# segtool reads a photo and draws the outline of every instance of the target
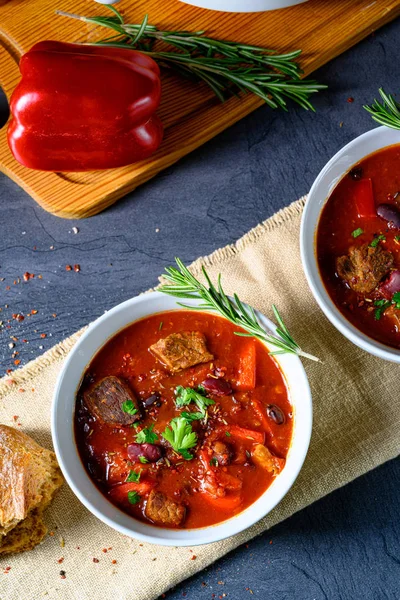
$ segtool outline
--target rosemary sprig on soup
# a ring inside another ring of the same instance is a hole
[[[206,310],[215,312],[227,319],[232,323],[245,330],[245,332],[235,332],[237,336],[254,337],[277,349],[269,351],[271,355],[286,354],[292,354],[315,361],[320,361],[317,357],[303,351],[293,338],[285,324],[276,306],[272,304],[272,309],[278,325],[276,329],[276,333],[268,331],[260,324],[252,307],[245,306],[235,293],[233,299],[227,296],[222,287],[221,276],[218,277],[217,288],[211,281],[206,269],[202,266],[202,271],[208,285],[205,285],[195,278],[179,258],[175,258],[177,267],[167,267],[163,276],[168,284],[160,286],[159,291],[178,298],[187,299],[197,299],[202,300],[202,304],[195,306],[177,303],[181,306],[190,310]]]

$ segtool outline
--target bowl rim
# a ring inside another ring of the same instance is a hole
[[[289,394],[294,410],[294,420],[292,440],[284,470],[255,502],[238,514],[215,525],[193,529],[170,529],[157,527],[137,520],[117,508],[100,492],[86,472],[77,450],[73,428],[76,393],[88,364],[105,343],[130,324],[153,314],[183,308],[178,306],[176,299],[156,291],[140,295],[115,306],[91,324],[70,352],[58,376],[54,391],[51,413],[51,427],[53,443],[58,462],[66,480],[73,492],[89,511],[102,521],[124,535],[143,541],[166,546],[193,546],[222,540],[246,529],[268,514],[282,499],[293,485],[304,463],[310,442],[312,427],[312,400],[310,386],[303,366],[299,358],[293,355],[282,355],[275,358],[289,389],[289,384],[298,386],[293,393],[290,385]],[[114,324],[122,319],[127,321],[122,327],[109,327],[112,331],[99,343],[95,344],[92,338],[101,333],[107,323]],[[274,330],[276,326],[260,312],[255,311],[260,322]],[[144,310],[144,314],[126,320],[126,311],[133,314],[136,308]],[[146,310],[146,306],[161,304],[165,306],[160,311]],[[198,301],[190,300],[188,304],[197,305]],[[78,367],[79,373],[73,373]]]
[[[400,145],[400,132],[383,126],[379,126],[358,136],[341,148],[323,167],[314,181],[307,198],[303,211],[300,229],[300,251],[303,268],[308,284],[315,299],[327,318],[335,327],[341,333],[355,345],[373,355],[392,362],[400,363],[400,350],[384,344],[365,334],[351,323],[339,310],[331,299],[322,279],[318,264],[316,252],[316,236],[322,211],[336,186],[351,168],[370,155],[392,145]],[[366,153],[359,159],[346,166],[330,185],[326,193],[321,193],[325,186],[325,179],[333,168],[351,151],[359,145],[375,139],[383,138],[376,148]],[[324,196],[315,219],[311,216],[311,212],[321,196]],[[397,135],[399,140],[389,142],[387,141]],[[312,242],[310,240],[311,228],[312,230]],[[312,252],[310,247],[312,243]]]

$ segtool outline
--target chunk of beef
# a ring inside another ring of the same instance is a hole
[[[212,446],[213,456],[217,461],[219,465],[223,466],[227,466],[231,463],[232,453],[228,445],[221,441],[217,440]]]
[[[213,360],[213,355],[207,351],[205,335],[200,332],[196,331],[190,332],[172,333],[167,338],[161,339],[150,347],[151,352],[165,365],[173,372],[176,372],[200,363],[204,363]]]
[[[128,426],[141,419],[137,400],[133,392],[128,385],[117,377],[113,376],[109,376],[102,379],[84,393],[84,400],[90,412],[102,422],[110,425],[121,426]],[[122,408],[125,402],[125,410]]]
[[[273,473],[275,475],[281,472],[285,464],[285,460],[275,456],[271,453],[267,447],[262,444],[258,444],[253,447],[251,454],[253,462],[257,465],[268,471]]]
[[[392,253],[383,249],[379,244],[375,247],[371,247],[367,242],[361,246],[357,247],[350,247],[348,255],[341,256],[336,259],[336,268],[340,277],[347,282],[351,289],[359,293],[369,293],[373,291],[385,275],[387,275],[393,263],[393,257]]]
[[[185,508],[183,505],[172,500],[162,492],[152,490],[147,501],[145,512],[146,517],[156,524],[173,527],[179,526],[183,521],[185,517]]]

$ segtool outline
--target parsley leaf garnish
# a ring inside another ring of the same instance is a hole
[[[215,401],[207,397],[199,391],[200,389],[202,393],[205,389],[200,386],[197,390],[189,387],[177,386],[175,392],[176,396],[175,403],[178,408],[188,405],[193,401],[201,412],[205,417],[208,406],[215,404]]]
[[[216,466],[218,466],[218,462],[217,458],[213,457],[214,458],[211,458],[210,462],[210,466],[218,467]]]
[[[375,320],[380,320],[381,317],[384,312],[391,304],[391,302],[387,300],[381,299],[379,300],[375,300],[374,305],[375,306],[377,307],[374,314]]]
[[[153,433],[154,424],[153,422],[150,426],[150,427],[142,429],[135,437],[137,443],[141,444],[144,443],[154,444],[158,440],[158,436],[154,431]]]
[[[126,482],[132,482],[139,483],[141,474],[142,471],[136,472],[138,471],[131,470],[126,480]]]
[[[139,494],[135,491],[129,491],[127,495],[128,496],[128,500],[130,504],[134,505],[140,502],[141,498]]]
[[[374,248],[377,247],[380,241],[384,241],[386,240],[386,236],[382,234],[380,234],[371,241],[370,246],[370,247]]]
[[[227,431],[225,431],[225,435],[228,437],[231,437],[231,433],[230,433]]]
[[[392,303],[394,303],[396,309],[400,309],[400,292],[395,292],[393,295],[392,299]]]
[[[353,238],[356,238],[363,234],[365,232],[360,228],[356,228],[351,234]]]
[[[122,411],[131,415],[135,415],[138,411],[133,402],[131,399],[128,399],[122,403],[121,408]]]
[[[183,411],[180,416],[185,419],[189,422],[195,421],[196,420],[200,420],[204,419],[204,414],[200,412],[189,412]]]
[[[141,455],[140,457],[139,455],[139,461],[143,464],[147,464],[149,462],[147,458],[145,456]]]
[[[190,423],[183,417],[177,417],[172,420],[169,425],[161,435],[165,440],[169,442],[173,449],[187,460],[193,459],[193,455],[188,450],[197,444],[197,434],[193,431]]]

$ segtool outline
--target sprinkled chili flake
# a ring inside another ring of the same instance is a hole
[[[40,337],[43,339],[47,337],[47,334],[43,333],[42,334],[41,332]]]
[[[13,314],[12,317],[14,319],[18,321],[18,322],[22,322],[23,321],[25,317],[20,313],[16,313],[18,314]]]
[[[56,561],[60,564],[64,561],[64,557],[62,557]]]
[[[111,562],[113,563],[111,564],[117,564],[117,560],[115,559],[114,558]]]
[[[72,271],[72,266],[70,265],[66,265],[65,268],[66,271]]]
[[[93,558],[93,563],[99,563],[99,559],[95,558]]]
[[[21,362],[21,361],[20,359],[16,359],[15,361],[14,359],[14,363],[17,367]]]
[[[191,560],[195,560],[198,558],[196,557],[198,556],[194,555],[192,557],[191,555]]]
[[[31,279],[35,277],[35,275],[31,273],[27,272],[25,272],[23,276],[23,278],[25,281],[29,281]]]
[[[352,97],[348,97],[347,100],[348,103],[352,103],[354,102],[354,98]]]

